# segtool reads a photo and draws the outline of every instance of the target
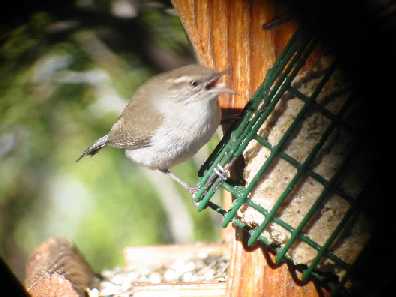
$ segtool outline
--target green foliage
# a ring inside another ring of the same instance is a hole
[[[122,250],[125,246],[162,243],[170,242],[168,218],[156,185],[141,174],[141,169],[127,160],[121,151],[107,148],[92,159],[85,159],[78,163],[74,162],[82,150],[107,131],[116,119],[121,108],[139,85],[159,68],[167,68],[162,65],[151,65],[141,62],[140,52],[123,43],[124,39],[133,37],[120,35],[116,28],[109,25],[105,28],[107,39],[102,37],[103,27],[85,26],[83,22],[72,30],[66,30],[58,35],[51,35],[49,27],[67,21],[54,12],[48,11],[33,14],[28,22],[1,34],[6,36],[1,45],[0,86],[0,253],[21,277],[24,263],[19,263],[28,256],[37,245],[51,236],[62,236],[74,240],[96,270],[120,263]],[[188,43],[177,17],[168,15],[162,11],[143,9],[134,21],[139,22],[150,34],[150,46],[174,57],[184,55],[180,60],[192,59]],[[190,195],[177,188],[193,222],[193,239],[212,240],[217,236],[209,214],[197,214],[192,204]],[[191,183],[196,183],[197,166],[192,161],[176,167],[176,173]],[[101,12],[109,13],[109,1],[98,1]]]

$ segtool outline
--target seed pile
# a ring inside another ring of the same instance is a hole
[[[167,264],[162,264],[156,267],[137,267],[134,269],[125,270],[118,267],[112,270],[106,270],[101,273],[102,279],[99,284],[98,289],[90,289],[87,294],[91,297],[107,296],[118,297],[123,297],[132,296],[134,286],[141,284],[179,283],[225,282],[229,263],[229,259],[222,255],[216,255],[205,253],[199,253],[191,257],[179,258]]]

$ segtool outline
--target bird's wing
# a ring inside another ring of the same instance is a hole
[[[131,149],[129,150],[150,146],[151,139],[154,134],[156,129],[161,125],[162,120],[162,116],[155,111],[155,107],[149,105],[152,103],[144,98],[135,98],[124,110],[118,120],[113,126],[109,134],[108,142],[111,146],[122,149]],[[150,113],[146,112],[149,108]]]

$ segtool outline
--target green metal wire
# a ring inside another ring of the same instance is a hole
[[[339,182],[345,171],[354,152],[351,150],[336,173],[328,180],[312,170],[313,164],[331,135],[338,129],[343,129],[349,132],[354,130],[343,118],[350,108],[352,100],[350,96],[337,114],[331,112],[321,104],[316,101],[323,88],[333,75],[336,69],[335,63],[324,72],[310,97],[301,93],[292,83],[311,54],[316,46],[316,39],[298,30],[293,36],[281,55],[269,71],[265,79],[245,108],[240,122],[234,129],[225,136],[212,154],[201,168],[199,174],[198,190],[194,197],[200,211],[206,208],[210,208],[223,216],[223,228],[231,223],[235,226],[247,230],[249,234],[248,245],[253,245],[260,243],[268,246],[276,253],[275,260],[277,264],[286,261],[292,262],[288,255],[289,250],[297,240],[307,244],[317,252],[315,257],[302,273],[301,281],[305,283],[311,276],[320,277],[317,266],[327,258],[342,270],[350,271],[351,265],[345,262],[334,254],[331,249],[335,242],[355,220],[359,212],[356,206],[357,198],[350,195],[339,187]],[[226,180],[222,180],[216,173],[216,168],[227,168],[233,161],[241,156],[252,139],[269,150],[270,154],[254,176],[247,185],[234,184]],[[296,173],[270,209],[265,208],[251,200],[249,196],[271,167],[279,159],[283,159],[296,169]],[[303,232],[305,228],[334,192],[350,203],[350,207],[340,223],[322,245],[316,242]],[[297,227],[294,228],[280,218],[277,214],[293,190],[307,177],[311,177],[323,186],[321,194],[306,212]],[[307,116],[312,111],[319,112],[329,120],[329,124],[304,161],[300,162],[285,152],[286,146],[294,136]],[[298,98],[304,103],[293,122],[284,133],[277,144],[272,145],[263,137],[258,134],[259,129],[273,112],[285,93],[294,98]],[[237,214],[243,205],[251,207],[263,215],[264,219],[257,227],[253,228],[239,219]],[[274,246],[274,242],[264,236],[264,232],[270,224],[278,225],[290,233],[289,240],[280,246]],[[211,200],[214,195],[220,188],[231,193],[234,198],[230,209],[225,209]],[[345,88],[338,91],[332,96],[340,96],[349,93],[349,88]],[[340,279],[341,284],[345,284],[345,279]]]
[[[202,195],[206,189],[205,184],[214,173],[214,168],[218,165],[223,167],[234,158],[240,156],[250,141],[244,141],[247,139],[251,139],[261,126],[264,121],[268,117],[275,107],[281,96],[287,87],[297,74],[299,70],[303,65],[305,60],[309,55],[313,49],[314,42],[310,39],[306,44],[302,42],[303,38],[297,38],[300,34],[296,34],[286,49],[284,57],[282,56],[270,71],[268,77],[256,93],[247,108],[241,123],[236,130],[231,133],[230,140],[220,153],[211,166],[208,173],[205,174],[198,185],[198,191],[193,199],[197,202],[200,201],[198,205],[198,210],[203,210],[216,191],[209,190],[203,198]],[[275,78],[278,71],[283,70],[284,66],[286,68],[284,72],[279,74],[280,79],[276,79],[273,88],[271,85]],[[303,44],[301,48],[297,47],[302,43]],[[267,100],[273,96],[273,100]],[[249,193],[245,192],[245,197]]]
[[[288,196],[304,176],[305,171],[312,163],[332,130],[328,128],[307,158],[301,165],[296,174],[288,185],[285,190],[277,200],[269,213],[265,218],[264,222],[255,230],[249,239],[248,244],[250,246],[254,244],[259,236],[269,224]],[[260,178],[268,169],[271,165],[273,160],[280,152],[293,132],[302,124],[302,120],[307,111],[311,107],[310,103],[314,100],[330,77],[335,68],[332,66],[332,71],[327,73],[327,74],[321,81],[318,88],[314,91],[316,92],[309,102],[305,104],[298,114],[295,120],[285,133],[282,138],[272,151],[270,156],[266,161],[247,188],[250,192],[255,187]]]
[[[343,165],[324,188],[324,189],[320,195],[305,215],[301,222],[291,234],[291,237],[281,250],[276,254],[275,262],[278,263],[283,259],[286,253],[298,236],[302,231],[309,221],[318,210],[320,206],[324,203],[325,199],[331,194],[331,191],[341,175],[348,164],[348,162],[344,161]],[[320,149],[326,140],[330,133],[334,131],[337,123],[333,122],[326,130],[317,144],[313,149],[310,155],[305,162],[308,162],[309,157],[313,157],[309,161],[313,160],[314,157]],[[340,115],[342,115],[346,112],[348,105],[344,105],[343,109],[340,111]],[[300,166],[300,172],[303,172],[304,168]],[[350,152],[350,156],[353,156],[352,152]]]
[[[243,118],[237,129],[232,132],[228,143],[220,150],[215,150],[216,154],[209,157],[208,162],[205,162],[203,168],[205,171],[205,175],[200,180],[198,184],[198,191],[193,199],[197,202],[201,201],[198,206],[198,210],[201,210],[205,208],[209,199],[213,196],[214,192],[207,193],[203,198],[202,196],[206,190],[206,184],[210,178],[214,173],[214,169],[218,163],[219,164],[223,165],[232,159],[235,151],[235,146],[240,145],[239,140],[241,137],[243,132],[250,129],[255,120],[250,119],[253,113],[257,112],[260,104],[263,103],[268,103],[266,99],[271,97],[267,95],[273,82],[274,82],[276,78],[278,82],[285,78],[286,74],[282,75],[280,79],[277,79],[279,69],[282,70],[291,59],[291,63],[295,63],[295,60],[301,55],[299,47],[305,42],[300,37],[301,33],[296,33],[286,47],[284,53],[277,61],[273,67],[269,72],[266,79],[248,104],[245,109]],[[279,88],[279,83],[274,87]],[[292,58],[294,55],[294,61]],[[209,167],[206,171],[205,169]]]

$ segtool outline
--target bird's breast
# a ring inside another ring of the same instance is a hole
[[[202,145],[207,142],[215,131],[220,122],[220,111],[216,101],[211,102],[197,103],[191,103],[186,106],[174,107],[173,112],[164,117],[164,122],[159,132],[159,137],[167,140],[166,142],[170,144],[176,143],[178,145],[189,146]]]
[[[220,122],[221,117],[219,108],[216,101],[211,102],[190,104],[183,107],[175,107],[172,114],[165,116],[163,124],[157,131],[153,137],[151,143],[153,148],[157,151],[159,155],[164,155],[172,163],[169,167],[175,163],[181,162],[195,154],[204,144],[208,142],[216,130]]]
[[[220,110],[216,101],[204,102],[191,103],[187,105],[176,104],[165,106],[166,110],[162,110],[163,120],[161,124],[156,130],[151,139],[149,146],[140,149],[127,151],[127,156],[134,161],[145,166],[155,169],[166,169],[189,158],[199,150],[204,144],[208,142],[216,130],[221,120]]]

